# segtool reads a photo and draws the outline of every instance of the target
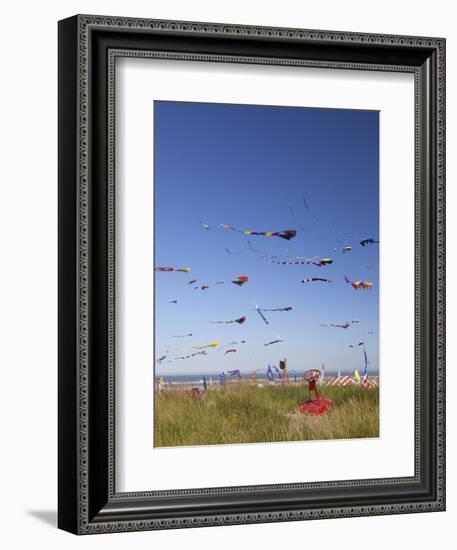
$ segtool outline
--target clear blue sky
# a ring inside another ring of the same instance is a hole
[[[362,348],[350,349],[349,345],[365,339],[371,372],[378,371],[379,245],[362,247],[358,242],[364,238],[379,238],[379,112],[369,111],[174,102],[156,101],[154,105],[155,266],[191,267],[191,273],[155,273],[155,357],[166,355],[168,359],[154,368],[156,376],[179,374],[205,374],[237,369],[249,373],[287,357],[289,369],[299,372],[325,364],[329,372],[363,367]],[[247,239],[261,252],[286,258],[298,256],[333,257],[333,265],[320,268],[310,265],[275,265],[252,253],[247,245]],[[224,350],[210,350],[208,356],[170,362],[166,361],[192,352],[192,345],[220,341],[222,345],[241,338],[248,341],[235,347],[238,351],[224,356]],[[297,236],[289,242],[277,237],[247,236],[216,227],[224,222],[243,230],[264,231],[297,230]],[[265,325],[254,309],[256,303],[265,308],[292,306],[293,311],[265,313],[271,325]],[[373,291],[356,291],[343,280],[344,273],[354,280],[374,281]],[[321,327],[321,323],[342,323],[358,318],[361,322],[346,329]],[[244,324],[210,325],[210,321],[235,319],[243,315],[248,318]],[[334,283],[301,283],[303,277],[330,277]],[[249,282],[241,288],[230,282],[239,275],[249,275]],[[187,284],[192,278],[211,287],[204,291]],[[285,342],[265,347],[266,343],[279,335]],[[342,254],[341,247],[352,244],[352,253]],[[172,337],[192,332],[192,338]],[[200,221],[213,227],[208,231],[202,228]],[[178,304],[168,303],[177,297]],[[309,207],[305,208],[303,195]]]

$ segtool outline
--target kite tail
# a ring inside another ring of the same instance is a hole
[[[256,309],[259,315],[265,323],[265,324],[269,325],[269,322],[264,315],[260,309],[257,306]]]

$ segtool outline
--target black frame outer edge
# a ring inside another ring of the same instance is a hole
[[[77,84],[78,66],[77,54],[78,44],[78,23],[76,17],[59,22],[58,31],[58,134],[59,138],[58,157],[58,325],[58,518],[58,527],[71,532],[77,532],[79,523],[78,510],[78,493],[77,394],[78,358],[77,345],[78,308],[77,297],[77,262],[78,242],[77,225],[78,221],[77,210],[78,203],[77,176],[77,118],[78,88]]]

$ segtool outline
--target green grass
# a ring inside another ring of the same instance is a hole
[[[155,395],[155,447],[161,447],[266,442],[379,437],[379,389],[366,390],[359,387],[325,387],[322,391],[323,395],[333,400],[333,407],[325,416],[297,415],[299,404],[308,398],[307,389],[303,386],[267,386],[260,388],[254,386],[234,384],[221,391],[208,391],[198,399],[192,399],[178,392],[172,391]]]

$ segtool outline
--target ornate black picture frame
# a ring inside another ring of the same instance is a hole
[[[77,15],[59,22],[59,482],[58,527],[77,534],[206,526],[445,510],[445,272],[445,202],[445,39],[437,38],[380,35],[340,32]],[[114,484],[114,244],[114,63],[116,56],[284,65],[414,73],[415,83],[415,233],[416,237],[415,284],[415,473],[414,477],[277,485],[194,489],[131,493],[117,493]]]

